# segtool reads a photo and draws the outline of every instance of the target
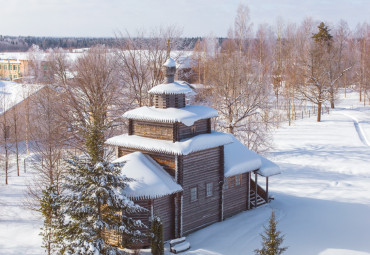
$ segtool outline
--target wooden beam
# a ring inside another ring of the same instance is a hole
[[[132,135],[133,131],[133,123],[132,119],[129,119],[128,134],[131,135]]]
[[[175,238],[178,238],[179,236],[179,212],[178,197],[178,193],[177,193],[173,196],[174,202],[174,211],[175,209],[174,216],[175,219],[174,224],[174,228]]]
[[[266,202],[269,203],[269,199],[268,188],[268,177],[266,177]]]
[[[257,186],[258,188],[257,179],[257,173],[255,170],[254,174],[255,172],[255,207],[257,207],[257,201],[258,190]]]
[[[251,176],[251,172],[248,172],[247,175],[247,179],[248,177],[247,182],[247,210],[251,209],[250,208],[250,184]]]
[[[219,192],[220,190],[219,199],[219,221],[223,221],[224,215],[224,196],[223,192],[224,174],[224,162],[225,164],[224,157],[224,146],[220,146],[219,149],[220,154],[219,171]]]

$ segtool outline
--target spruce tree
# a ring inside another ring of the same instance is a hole
[[[44,219],[43,227],[41,229],[42,242],[42,246],[45,250],[48,255],[55,254],[60,247],[62,236],[60,235],[58,230],[62,227],[64,219],[63,214],[61,214],[61,208],[60,197],[58,193],[55,185],[50,185],[42,191],[42,195],[40,201],[40,211]]]
[[[256,249],[255,252],[256,255],[279,255],[286,251],[288,247],[281,247],[281,245],[284,239],[284,235],[281,235],[281,232],[277,230],[277,223],[278,223],[275,218],[275,213],[273,210],[271,216],[269,220],[269,225],[268,227],[264,226],[265,232],[265,236],[264,234],[260,234],[260,235],[262,239],[262,248],[260,249]]]
[[[120,254],[119,249],[106,242],[104,238],[104,234],[106,230],[112,230],[131,241],[136,242],[142,238],[142,234],[136,229],[139,227],[146,227],[139,221],[134,220],[127,215],[143,210],[140,206],[136,205],[128,198],[122,194],[123,190],[131,180],[121,175],[121,170],[122,164],[114,164],[107,162],[98,162],[94,164],[90,158],[75,158],[68,160],[68,174],[64,175],[65,181],[63,187],[65,191],[62,198],[63,212],[66,218],[65,224],[61,234],[65,237],[61,253],[68,254],[82,254],[86,255],[109,254],[109,255]]]
[[[163,233],[163,226],[161,221],[159,217],[155,216],[153,220],[152,219],[151,236],[151,251],[153,255],[163,255],[164,253]]]
[[[316,43],[320,44],[322,47],[325,43],[330,49],[332,42],[333,37],[330,33],[330,29],[324,23],[322,21],[318,27],[319,31],[315,34],[312,37]]]

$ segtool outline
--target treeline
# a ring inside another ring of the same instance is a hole
[[[0,35],[0,52],[10,51],[12,52],[19,51],[23,52],[29,50],[32,45],[36,45],[40,47],[39,48],[44,50],[52,48],[74,49],[79,48],[89,48],[98,45],[104,45],[109,47],[113,47],[120,43],[124,38],[109,37],[105,38],[93,37],[40,37],[26,36],[28,37],[20,36],[6,36]],[[196,43],[200,38],[198,37],[190,37],[188,38],[180,38],[180,43],[177,44],[177,48],[173,50],[193,49]],[[145,38],[148,45],[159,38]],[[142,38],[137,38],[138,40],[142,40]],[[222,41],[223,37],[218,39]]]

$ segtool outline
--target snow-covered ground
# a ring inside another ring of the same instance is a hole
[[[362,107],[358,102],[358,94],[353,92],[347,94],[346,100],[342,98],[336,109],[329,114],[324,114],[322,123],[317,123],[314,118],[295,121],[291,127],[286,126],[277,130],[274,135],[275,147],[269,158],[280,165],[283,174],[270,178],[269,189],[276,199],[269,204],[259,208],[245,212],[192,234],[188,238],[193,248],[187,254],[253,254],[253,250],[260,247],[260,238],[259,233],[263,232],[263,224],[267,225],[271,210],[275,210],[279,222],[278,227],[285,236],[284,245],[289,246],[285,254],[299,255],[310,254],[330,255],[334,254],[347,255],[355,254],[359,255],[370,254],[370,120],[370,107]]]
[[[1,164],[0,173],[0,255],[19,255],[24,254],[33,255],[44,254],[41,244],[40,228],[42,224],[42,220],[37,213],[29,210],[24,206],[25,198],[25,193],[27,189],[27,185],[31,182],[33,175],[33,171],[28,164],[24,169],[23,160],[21,160],[20,176],[17,176],[16,168],[13,160],[11,161],[9,174],[8,185],[5,185],[4,166]],[[22,158],[26,155],[24,144],[20,144],[20,150],[22,154]]]
[[[270,204],[245,212],[196,232],[187,237],[192,247],[186,254],[201,254],[205,255],[224,254],[253,254],[253,250],[260,247],[260,234],[274,209],[279,222],[278,227],[285,236],[284,245],[289,246],[285,254],[300,255],[308,254],[331,255],[370,255],[370,107],[363,107],[358,101],[358,94],[352,91],[338,105],[336,110],[324,115],[322,123],[316,123],[315,117],[295,121],[291,127],[285,126],[277,130],[274,135],[275,146],[268,158],[280,165],[283,173],[270,178],[269,192],[276,198]],[[8,186],[3,185],[3,171],[0,177],[0,254],[42,254],[43,250],[39,247],[42,239],[38,236],[41,220],[21,206],[26,182],[31,176],[22,172],[18,178],[13,170]]]

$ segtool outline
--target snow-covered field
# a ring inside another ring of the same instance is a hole
[[[277,130],[274,135],[275,146],[268,158],[279,164],[284,173],[271,177],[269,187],[271,194],[276,198],[270,204],[245,212],[196,232],[188,236],[192,248],[185,254],[228,254],[253,254],[253,250],[260,247],[260,238],[259,233],[263,232],[263,228],[271,214],[271,210],[275,210],[279,222],[278,227],[285,236],[284,245],[289,246],[285,254],[300,255],[309,254],[332,255],[370,255],[370,107],[362,107],[358,101],[358,93],[352,92],[337,105],[337,109],[323,116],[321,123],[317,123],[314,118],[295,121],[291,127],[285,126]],[[0,254],[42,254],[43,250],[39,247],[42,239],[38,236],[41,220],[21,206],[25,184],[31,175],[21,172],[21,177],[16,177],[14,170],[7,186],[3,185],[4,179],[1,172],[0,197]]]

